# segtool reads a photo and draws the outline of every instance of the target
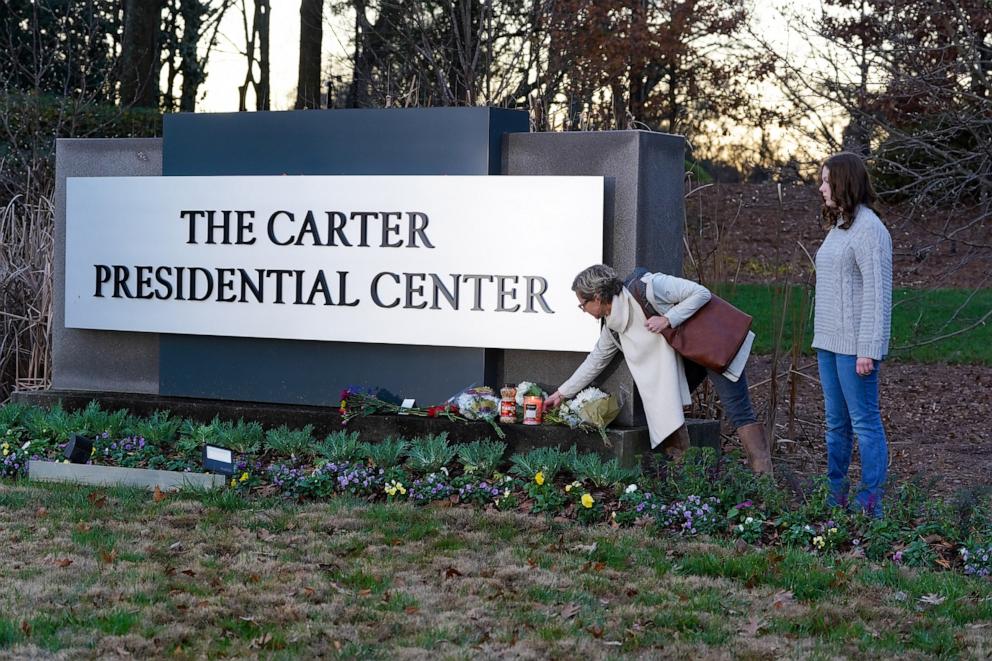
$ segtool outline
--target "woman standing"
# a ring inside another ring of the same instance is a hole
[[[879,408],[878,371],[887,353],[890,335],[892,262],[891,237],[873,207],[877,199],[864,164],[858,155],[844,152],[831,157],[822,165],[820,190],[823,199],[822,217],[828,233],[816,256],[816,280],[813,348],[817,349],[819,372],[824,396],[826,419],[827,472],[831,505],[847,507],[850,484],[848,477],[854,434],[858,439],[861,463],[861,484],[855,496],[856,505],[871,516],[882,516],[881,502],[888,464],[887,443]]]

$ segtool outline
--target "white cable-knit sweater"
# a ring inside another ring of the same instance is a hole
[[[815,256],[816,279],[813,347],[838,353],[881,360],[887,355],[890,336],[892,275],[892,247],[890,234],[876,214],[866,206],[858,206],[853,224],[848,229],[832,228]]]

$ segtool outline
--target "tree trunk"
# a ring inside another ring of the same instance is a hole
[[[298,86],[295,108],[300,109],[311,109],[320,107],[320,99],[321,87],[320,83],[323,0],[301,0],[300,11],[300,26]]]
[[[255,11],[255,27],[258,36],[259,50],[259,79],[255,85],[256,105],[256,110],[270,110],[270,62],[269,55],[270,33],[269,25],[270,9],[270,0],[256,0]]]
[[[158,106],[159,93],[160,49],[160,28],[163,0],[124,0],[125,6],[124,32],[119,67],[120,98],[123,105],[154,108]]]
[[[201,0],[180,0],[180,13],[183,19],[183,32],[179,40],[180,46],[180,69],[182,76],[182,85],[180,96],[179,110],[183,112],[191,112],[195,110],[195,103],[199,86],[203,83],[205,76],[198,54],[198,42],[202,27],[203,11]]]

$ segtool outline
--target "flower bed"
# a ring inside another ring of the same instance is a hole
[[[0,476],[14,480],[24,476],[28,459],[61,460],[65,441],[74,432],[96,438],[92,463],[111,466],[199,471],[202,446],[207,443],[233,448],[237,456],[236,470],[227,487],[246,498],[261,495],[300,500],[317,500],[347,494],[373,501],[407,501],[418,505],[513,510],[546,516],[571,518],[584,524],[646,527],[660,534],[726,536],[746,545],[789,546],[817,554],[843,554],[916,566],[943,567],[986,578],[992,571],[992,505],[988,495],[946,503],[929,498],[925,489],[907,483],[886,497],[886,518],[875,519],[827,506],[825,485],[817,484],[794,503],[767,478],[755,478],[733,454],[717,460],[710,449],[692,449],[678,465],[648,461],[643,469],[625,469],[616,461],[570,449],[541,448],[507,457],[505,443],[489,440],[453,445],[444,433],[413,438],[387,438],[371,443],[344,429],[318,440],[310,427],[263,429],[258,423],[213,421],[207,425],[175,418],[164,412],[141,418],[91,405],[79,412],[8,405],[0,408]]]

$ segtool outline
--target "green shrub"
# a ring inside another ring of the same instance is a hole
[[[702,498],[709,497],[716,497],[718,489],[716,488],[717,460],[715,452],[711,447],[690,447],[684,454],[681,462],[676,463],[668,471],[667,486],[672,495],[680,499],[692,495]]]
[[[366,459],[378,468],[389,469],[399,466],[405,457],[410,445],[409,441],[400,437],[388,437],[377,443],[368,443],[364,442],[359,445],[360,456]]]
[[[85,408],[69,415],[68,425],[71,429],[70,433],[74,432],[93,437],[105,434],[110,438],[120,438],[124,436],[130,419],[127,409],[118,410],[113,412],[104,411],[96,401],[90,401]],[[68,433],[61,437],[63,441],[68,438]]]
[[[585,453],[573,457],[569,469],[579,481],[591,481],[596,487],[601,488],[612,486],[624,486],[636,480],[640,474],[639,469],[625,469],[621,467],[618,459],[614,458],[604,462],[597,453]]]
[[[439,434],[418,437],[413,440],[408,452],[407,465],[413,471],[427,474],[439,471],[454,459],[458,450],[449,444],[447,431]]]
[[[338,430],[327,435],[324,440],[317,448],[319,454],[330,461],[335,462],[341,462],[345,461],[352,462],[359,458],[361,454],[358,438],[358,432],[348,432],[344,430]]]
[[[487,477],[493,474],[499,466],[507,447],[506,443],[499,441],[493,441],[489,439],[486,439],[458,446],[457,451],[458,457],[466,474],[477,474],[483,477]]]
[[[255,421],[246,422],[241,418],[235,423],[223,422],[216,427],[220,445],[243,455],[259,453],[263,446],[265,434],[261,424]]]
[[[169,411],[156,411],[149,416],[133,418],[129,421],[130,432],[134,435],[144,438],[146,442],[161,447],[167,447],[172,445],[176,442],[183,420],[171,416]]]
[[[0,433],[4,433],[9,428],[18,427],[23,426],[23,421],[32,409],[30,406],[13,402],[9,402],[0,407]]]
[[[312,457],[314,453],[313,425],[307,425],[301,429],[292,429],[285,425],[282,425],[266,432],[265,444],[267,449],[278,455],[293,457]]]
[[[525,453],[512,455],[510,473],[526,481],[531,481],[538,472],[543,472],[545,480],[549,482],[564,468],[571,466],[576,456],[576,450],[573,445],[566,453],[555,447],[548,447],[536,448]]]

